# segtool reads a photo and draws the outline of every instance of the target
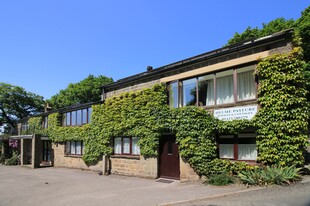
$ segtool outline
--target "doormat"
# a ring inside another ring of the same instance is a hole
[[[174,180],[163,179],[159,179],[155,181],[157,182],[164,183],[169,183],[167,184],[174,182]]]

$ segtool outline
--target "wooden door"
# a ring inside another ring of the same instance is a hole
[[[168,135],[170,136],[163,136],[160,142],[159,155],[159,176],[163,178],[180,179],[180,164],[178,146],[175,142],[176,138],[172,135]]]

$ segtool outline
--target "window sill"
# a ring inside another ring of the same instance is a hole
[[[258,164],[257,161],[258,160],[239,160],[227,158],[221,158],[219,159],[228,160],[232,162],[243,162],[248,163],[252,165],[253,164],[254,165]]]
[[[129,159],[140,160],[140,155],[112,155],[109,157],[113,158],[118,159],[116,158],[121,159]]]
[[[257,99],[249,99],[251,100],[247,100],[239,101],[230,103],[222,104],[212,105],[202,106],[198,106],[204,108],[208,110],[224,108],[230,107],[241,106],[245,106],[251,104],[257,104]]]
[[[76,125],[63,125],[60,127],[81,127],[90,123],[84,123],[86,124]]]
[[[63,155],[66,157],[78,158],[82,158],[83,155],[78,155],[68,154]]]

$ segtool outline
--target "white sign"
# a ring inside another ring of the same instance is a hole
[[[257,105],[250,105],[250,106],[232,107],[231,108],[217,109],[214,110],[214,117],[218,118],[219,120],[223,120],[225,121],[243,119],[247,119],[249,120],[253,118],[257,112]]]

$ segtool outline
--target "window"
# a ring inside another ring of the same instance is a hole
[[[197,79],[195,78],[196,79],[191,79],[183,81],[183,102],[182,106],[184,106],[195,105],[196,103],[196,83]]]
[[[234,102],[234,93],[233,88],[234,90],[233,74],[233,70],[228,70],[230,71],[221,72],[216,74],[216,103],[219,104],[223,104],[230,103]]]
[[[169,103],[171,107],[177,108],[178,106],[179,101],[178,98],[179,100],[178,95],[178,82],[174,82],[170,84],[169,87]]]
[[[201,106],[214,105],[215,101],[214,100],[214,75],[212,74],[213,75],[209,75],[201,77],[198,78],[198,88],[199,104],[197,105]]]
[[[82,141],[67,141],[66,144],[65,154],[68,155],[76,155],[81,156],[84,152],[84,146]]]
[[[82,112],[82,124],[86,124],[87,122],[87,109],[83,109]]]
[[[92,107],[88,108],[88,123],[92,122],[91,121],[92,108],[90,108]]]
[[[77,125],[81,125],[82,123],[82,110],[77,110],[77,114],[76,112],[77,117],[76,121]]]
[[[220,135],[218,140],[219,148],[219,157],[222,158],[238,160],[246,160],[255,161],[257,158],[256,137],[256,133],[240,133],[237,135]]]
[[[251,100],[256,98],[256,91],[255,78],[254,74],[255,65],[251,65],[219,72],[202,76],[195,78],[180,81],[170,83],[169,86],[169,105],[172,107],[177,107],[180,105],[185,106],[192,105],[205,106],[209,106],[227,104],[235,103],[239,101]]]
[[[76,125],[76,118],[77,114],[76,116],[76,111],[72,111],[74,112],[71,112],[71,125],[74,126]]]
[[[238,80],[237,79],[238,96],[238,100],[241,101],[250,99],[254,99],[256,97],[255,78],[254,74],[252,73],[254,72],[251,66],[247,67],[245,67],[237,70],[237,74]]]
[[[140,155],[140,148],[138,144],[138,142],[139,138],[137,137],[116,137],[118,138],[114,138],[114,154],[125,155]]]
[[[46,116],[45,118],[44,116],[43,127],[44,128],[48,128],[48,116]]]
[[[69,125],[71,125],[71,113],[69,112],[70,113],[66,113],[66,123],[67,127]]]
[[[90,108],[86,108],[84,109],[78,110],[65,113],[62,116],[62,122],[63,126],[79,126],[85,124],[90,123],[91,118],[90,120],[92,109]]]
[[[221,135],[219,138],[219,157],[222,158],[234,159],[234,136],[232,135]]]
[[[29,125],[27,121],[26,123],[22,123],[21,127],[21,131],[28,131],[29,129]]]

